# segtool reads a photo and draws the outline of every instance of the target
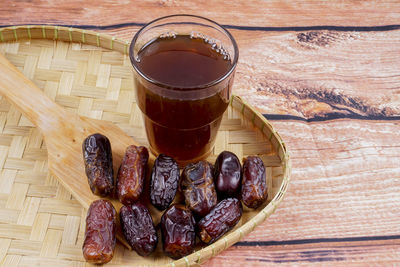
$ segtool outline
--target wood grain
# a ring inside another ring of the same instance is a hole
[[[271,263],[287,265],[295,264],[312,265],[310,264],[330,263],[362,265],[366,263],[392,264],[400,262],[400,230],[398,214],[400,213],[399,195],[400,189],[400,144],[399,140],[400,123],[372,121],[342,120],[336,120],[322,123],[309,123],[294,121],[278,121],[273,123],[282,136],[291,152],[293,162],[292,181],[284,201],[275,214],[269,218],[263,226],[257,228],[234,248],[210,260],[210,266],[217,266],[222,263],[232,265],[246,258],[246,264],[263,266]]]
[[[158,17],[172,14],[185,13],[201,15],[215,20],[223,24],[230,24],[252,26],[276,26],[283,27],[319,25],[370,26],[398,24],[400,4],[396,1],[345,1],[341,2],[323,1],[281,1],[275,0],[266,2],[261,0],[233,1],[229,2],[218,0],[208,2],[175,0],[141,1],[122,1],[116,2],[111,0],[99,1],[89,1],[83,2],[78,0],[66,1],[44,0],[22,1],[3,0],[1,5],[0,14],[5,24],[27,24],[37,21],[41,23],[84,25],[105,25],[132,22],[145,23]]]
[[[117,3],[113,1],[83,3],[79,1],[42,1],[18,2],[6,0],[0,4],[0,21],[1,25],[40,23],[75,25],[106,32],[129,41],[141,24],[159,16],[175,13],[194,13],[214,19],[222,24],[242,27],[238,29],[229,27],[240,46],[240,60],[233,90],[274,120],[273,124],[282,136],[291,152],[293,163],[293,176],[286,198],[273,216],[236,246],[208,261],[206,266],[263,266],[272,264],[287,265],[390,265],[400,264],[399,223],[400,199],[400,145],[399,140],[400,40],[399,25],[400,15],[399,1],[241,1],[196,3],[192,1],[141,1]],[[36,255],[29,258],[12,255],[7,256],[6,262],[18,261],[21,265],[42,260]],[[63,229],[62,220],[56,217],[50,223],[59,229]],[[20,174],[14,179],[22,181],[28,177]],[[8,136],[2,136],[0,142],[8,143]],[[70,99],[58,99],[69,104]],[[10,221],[16,216],[10,211]],[[60,251],[69,251],[64,246]],[[31,177],[35,182],[41,179]],[[21,235],[25,234],[21,227]]]
[[[313,120],[340,117],[379,119],[400,118],[400,45],[400,30],[385,32],[371,32],[367,33],[354,31],[350,32],[327,31],[289,32],[284,34],[268,33],[261,35],[253,32],[241,35],[239,46],[246,48],[241,50],[241,61],[238,70],[240,76],[237,92],[248,99],[264,113],[292,115],[304,119]]]

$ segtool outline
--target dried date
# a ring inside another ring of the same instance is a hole
[[[235,226],[241,218],[242,214],[242,207],[241,203],[238,199],[234,198],[227,198],[218,203],[204,218],[199,221],[198,226],[198,234],[200,238],[203,242],[208,244],[212,243]]]
[[[172,205],[163,215],[161,219],[161,229],[163,241],[163,247],[165,254],[172,258],[175,259],[185,256],[189,254],[193,251],[195,244],[195,221],[193,216],[190,210],[184,206],[179,204],[175,205]]]
[[[266,201],[267,197],[267,188],[266,173],[265,168],[263,162],[259,157],[255,156],[250,156],[245,159],[243,166],[243,173],[241,194],[242,200],[247,207],[256,209],[260,206]]]
[[[209,162],[205,161],[200,161],[196,163],[190,163],[183,169],[180,187],[185,197],[186,206],[187,205],[197,218],[201,218],[208,214],[211,209],[217,204],[217,196],[213,179],[213,167]]]
[[[127,205],[132,204],[138,200],[140,195],[143,191],[144,179],[146,175],[148,159],[149,155],[147,148],[142,146],[136,147],[138,146],[130,145],[127,149],[125,154],[121,165],[118,172],[117,183],[117,192],[118,198],[122,204]]]
[[[123,234],[125,238],[129,244],[138,254],[142,256],[146,256],[155,250],[158,241],[157,232],[156,232],[152,218],[147,208],[143,204],[137,203],[132,205],[126,206],[122,206],[120,210],[120,220]]]
[[[97,133],[87,137],[82,144],[83,156],[85,166],[85,170],[90,188],[93,193],[100,196],[105,196],[109,194],[113,191],[114,187],[113,169],[112,158],[112,152],[110,142],[106,136]]]
[[[116,242],[116,211],[111,202],[107,200],[100,199],[93,202],[89,207],[86,219],[85,237],[82,249],[84,258],[90,263],[99,264],[103,264],[108,262],[113,258],[113,254]]]
[[[223,198],[232,197],[236,197],[238,193],[240,188],[241,176],[241,166],[240,162],[238,158],[234,153],[228,151],[224,151],[219,154],[216,160],[214,167],[214,172],[215,184],[217,192],[219,197]]]
[[[171,203],[175,197],[177,190],[179,182],[179,177],[180,177],[178,164],[176,162],[172,157],[167,156],[163,154],[160,154],[155,161],[152,170],[151,177],[150,192],[151,202],[157,209],[161,210],[165,210]]]

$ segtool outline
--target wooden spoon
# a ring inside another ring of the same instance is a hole
[[[58,178],[60,182],[79,202],[86,210],[94,200],[100,198],[91,192],[85,172],[82,151],[82,144],[84,139],[89,135],[95,133],[100,133],[108,137],[111,143],[112,148],[114,169],[115,173],[119,166],[126,149],[131,144],[137,145],[137,143],[117,126],[110,122],[93,119],[76,115],[67,111],[47,97],[34,83],[27,78],[0,53],[0,93],[4,96],[22,112],[31,122],[39,128],[44,136],[45,141],[48,152],[48,166],[51,172]],[[116,236],[124,245],[130,249],[130,248],[119,231]],[[118,212],[122,204],[115,200],[111,200]]]

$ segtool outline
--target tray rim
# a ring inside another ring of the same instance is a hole
[[[244,236],[253,231],[255,227],[264,221],[274,212],[283,199],[290,181],[291,171],[291,162],[288,150],[280,135],[263,115],[239,96],[232,94],[230,105],[235,109],[239,110],[242,115],[251,122],[256,129],[260,130],[263,135],[268,136],[273,146],[274,145],[281,162],[283,170],[283,180],[278,192],[270,202],[252,218],[244,224],[217,241],[216,242],[177,260],[169,262],[166,266],[188,266],[202,263],[240,241]],[[121,52],[122,54],[127,55],[128,53],[130,42],[120,39],[108,34],[72,27],[68,27],[53,25],[20,25],[16,26],[0,27],[0,43],[11,42],[16,42],[27,39],[44,39],[56,41],[77,42],[84,44],[100,47]]]

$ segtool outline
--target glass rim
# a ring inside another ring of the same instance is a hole
[[[233,46],[234,51],[234,55],[233,59],[232,64],[228,71],[220,77],[208,83],[200,85],[179,87],[186,90],[183,91],[189,91],[201,89],[206,89],[218,84],[222,82],[233,73],[237,65],[239,55],[239,51],[238,46],[235,40],[230,32],[224,27],[220,24],[210,19],[201,16],[188,14],[174,14],[157,18],[147,23],[139,29],[134,36],[131,42],[129,49],[129,55],[131,63],[136,72],[143,78],[147,81],[158,86],[166,89],[175,91],[172,86],[162,83],[143,73],[138,66],[133,54],[135,44],[140,35],[145,28],[154,23],[162,20],[174,17],[187,17],[196,18],[207,21],[221,28],[223,31],[229,38]]]

